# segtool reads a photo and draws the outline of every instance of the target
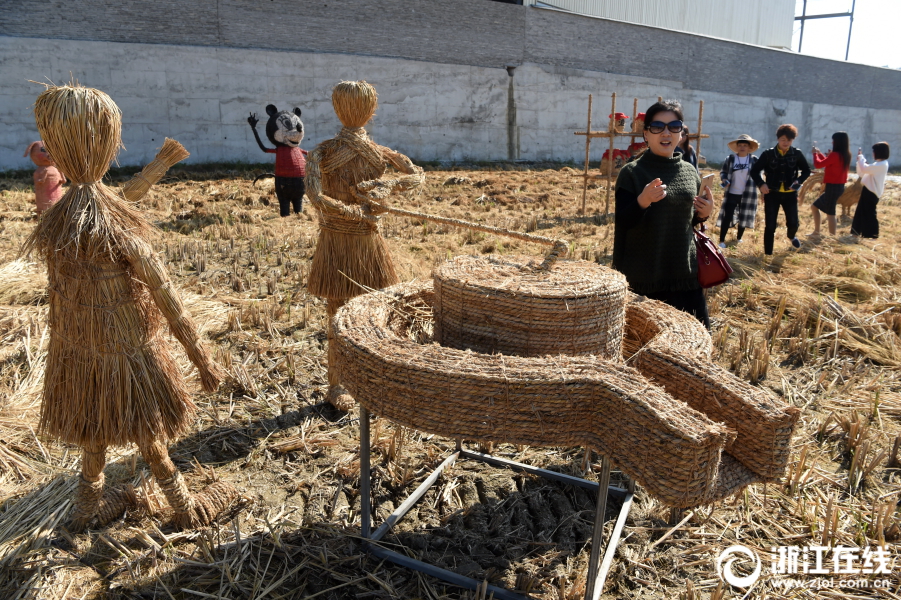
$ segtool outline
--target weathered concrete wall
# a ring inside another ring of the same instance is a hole
[[[611,91],[618,93],[618,109],[631,114],[633,97],[637,97],[642,111],[660,95],[682,100],[689,125],[696,125],[699,101],[705,101],[704,131],[712,136],[703,142],[702,153],[717,163],[727,154],[726,139],[744,131],[768,145],[778,124],[793,121],[802,131],[797,144],[806,149],[814,138],[826,147],[832,131],[848,130],[854,145],[868,146],[881,139],[898,140],[901,135],[901,111],[846,107],[686,89],[682,82],[528,63],[514,69],[512,78],[505,69],[341,54],[286,52],[228,48],[0,37],[1,72],[0,116],[5,132],[0,138],[0,169],[29,168],[32,163],[21,155],[28,143],[38,137],[31,108],[41,87],[28,80],[66,82],[70,76],[110,94],[123,111],[125,151],[119,156],[120,165],[140,165],[150,160],[166,135],[179,140],[193,153],[189,161],[272,161],[272,157],[259,152],[246,119],[250,111],[265,116],[264,106],[271,102],[282,108],[300,106],[307,131],[302,147],[312,149],[316,143],[334,135],[341,127],[330,106],[331,87],[341,79],[365,79],[375,84],[380,94],[380,107],[370,129],[375,140],[422,160],[496,160],[511,157],[533,160],[583,160],[585,139],[572,133],[585,127],[588,93],[595,94],[593,122],[601,127],[609,111]],[[591,157],[598,160],[605,144],[596,139]],[[508,116],[512,89],[515,119],[511,128]],[[625,138],[616,142],[619,148],[629,143]]]
[[[243,0],[103,0],[20,0],[0,2],[0,36],[281,50],[366,55],[493,68],[532,63],[679,81],[687,88],[701,91],[880,109],[895,109],[901,96],[901,71],[833,61],[709,37],[537,8],[479,0],[456,0],[447,3],[428,0],[273,0],[254,2]]]

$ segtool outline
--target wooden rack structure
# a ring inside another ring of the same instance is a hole
[[[585,214],[586,208],[587,187],[589,179],[603,179],[605,174],[595,175],[589,175],[589,164],[590,146],[592,138],[609,138],[608,162],[606,180],[605,214],[610,214],[609,206],[610,192],[612,187],[613,171],[613,154],[615,138],[620,137],[634,138],[638,137],[643,138],[643,132],[623,132],[617,131],[614,124],[616,111],[616,93],[612,93],[611,110],[606,131],[591,131],[591,118],[593,95],[589,94],[587,126],[585,131],[577,131],[573,134],[586,136],[585,162],[584,164],[581,214]],[[697,132],[687,136],[691,140],[697,140],[696,153],[700,158],[701,140],[710,136],[702,133],[704,100],[700,101]],[[638,99],[634,97],[632,118],[633,123],[638,113]],[[658,97],[658,101],[662,101],[662,97]]]

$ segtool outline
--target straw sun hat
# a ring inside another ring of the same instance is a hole
[[[734,152],[738,153],[737,142],[745,142],[749,143],[750,147],[750,152],[756,151],[759,147],[759,143],[750,136],[746,134],[742,134],[732,141],[728,143],[728,147]]]

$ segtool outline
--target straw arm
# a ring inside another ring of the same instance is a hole
[[[154,184],[158,182],[173,165],[189,156],[189,152],[176,140],[166,138],[164,143],[154,160],[144,167],[141,172],[136,175],[123,186],[122,193],[125,199],[131,202],[137,202],[145,195]]]
[[[198,368],[203,389],[208,392],[215,391],[226,373],[213,360],[199,338],[197,327],[186,310],[180,297],[169,279],[165,268],[157,257],[151,253],[128,257],[135,277],[147,285],[156,304],[169,323],[171,331],[183,346],[191,362]]]
[[[383,158],[388,161],[398,170],[409,175],[414,175],[418,177],[420,183],[424,182],[425,176],[422,168],[413,164],[410,158],[403,154],[386,147],[380,146]]]
[[[399,171],[406,174],[392,178],[380,178],[358,183],[356,187],[362,194],[353,191],[355,197],[370,206],[372,213],[385,212],[385,206],[371,201],[383,200],[396,191],[404,191],[420,187],[425,182],[425,176],[422,168],[414,165],[408,157],[389,148],[378,146],[379,150],[384,158]]]
[[[316,207],[319,211],[326,214],[339,215],[351,221],[372,221],[377,218],[372,215],[367,215],[360,206],[350,205],[326,196],[322,190],[320,164],[322,158],[320,149],[317,148],[307,156],[307,168],[305,180],[306,188],[306,194],[312,205]]]

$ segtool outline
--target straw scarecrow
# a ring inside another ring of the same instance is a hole
[[[224,374],[202,345],[195,326],[148,240],[153,228],[132,205],[100,181],[121,145],[121,112],[103,91],[72,85],[49,87],[39,95],[34,108],[38,129],[52,158],[72,183],[66,194],[49,210],[25,244],[24,252],[37,251],[47,260],[50,338],[39,428],[44,433],[83,448],[83,461],[70,524],[76,531],[94,523],[102,525],[117,517],[135,497],[131,488],[103,491],[106,447],[136,443],[175,512],[176,524],[183,527],[209,523],[237,495],[233,488],[219,481],[193,496],[168,455],[166,443],[186,429],[196,411],[161,328],[163,317],[198,369],[204,390],[214,391]],[[188,155],[180,144],[168,139],[157,158],[123,188],[124,198],[135,202],[169,167]]]
[[[332,96],[333,107],[344,127],[335,138],[322,142],[307,158],[307,194],[319,215],[320,233],[308,280],[309,292],[327,299],[327,314],[330,321],[338,309],[349,299],[371,289],[379,289],[399,282],[386,244],[379,231],[378,215],[387,209],[377,202],[397,190],[406,190],[420,186],[424,179],[422,169],[414,165],[407,156],[372,142],[364,128],[374,114],[377,106],[377,95],[374,87],[364,81],[343,81],[334,88]],[[340,410],[350,410],[354,400],[342,389],[333,353],[331,327],[329,327],[328,400]],[[403,174],[393,179],[382,179],[389,165]]]

